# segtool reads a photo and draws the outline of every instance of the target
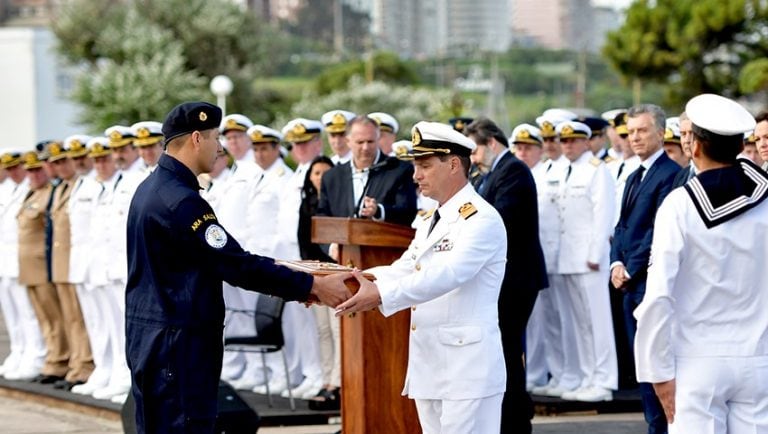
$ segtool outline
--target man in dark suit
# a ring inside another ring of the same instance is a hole
[[[369,218],[405,225],[410,225],[416,214],[416,195],[412,165],[401,162],[395,158],[384,155],[378,148],[379,126],[374,120],[365,116],[357,116],[350,121],[347,130],[348,144],[352,152],[352,158],[349,162],[335,166],[324,174],[322,180],[318,215]]]
[[[539,290],[548,286],[543,254],[539,239],[537,193],[533,177],[526,164],[517,159],[508,149],[508,141],[502,130],[489,119],[481,118],[471,123],[464,132],[478,145],[472,156],[472,162],[487,173],[479,189],[480,195],[497,210],[503,219],[507,232],[507,262],[499,299],[499,320],[507,370],[507,385],[502,407],[501,432],[531,432],[531,419],[533,415],[533,405],[526,388],[523,339],[526,327]]]
[[[624,313],[630,345],[633,345],[636,328],[636,322],[632,314],[644,297],[654,222],[657,209],[670,191],[676,174],[680,171],[680,166],[668,158],[662,147],[665,130],[665,113],[659,106],[647,104],[633,107],[629,110],[627,125],[631,149],[641,158],[640,167],[633,172],[627,180],[622,199],[620,216],[611,244],[611,283],[613,287],[624,292]],[[640,383],[641,396],[649,433],[666,433],[667,425],[665,417],[651,385],[647,383]]]

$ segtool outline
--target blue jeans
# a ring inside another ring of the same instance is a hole
[[[650,383],[638,383],[644,412],[645,419],[648,424],[648,434],[667,434],[667,423],[663,409]],[[630,348],[634,348],[634,340],[637,328],[637,324],[635,319],[633,313],[644,297],[645,287],[644,283],[633,290],[625,292],[623,302],[623,308],[626,327]]]

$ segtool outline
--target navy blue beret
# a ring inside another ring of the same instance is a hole
[[[163,123],[162,132],[166,143],[179,136],[190,133],[194,131],[203,131],[219,127],[222,119],[222,111],[218,106],[205,102],[186,102],[178,105],[171,110],[167,115]]]
[[[609,123],[605,120],[601,118],[597,117],[587,117],[580,119],[577,120],[583,123],[590,127],[591,131],[592,131],[593,135],[598,132],[602,132],[605,128],[609,126]]]

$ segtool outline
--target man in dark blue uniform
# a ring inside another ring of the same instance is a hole
[[[350,296],[342,281],[352,274],[317,278],[276,265],[272,259],[249,254],[220,225],[212,209],[200,196],[197,175],[211,171],[221,147],[218,141],[218,128],[222,115],[220,108],[207,103],[195,102],[180,104],[169,113],[163,125],[166,153],[161,156],[156,170],[138,187],[130,207],[127,230],[128,278],[126,293],[127,356],[133,382],[132,393],[136,403],[136,420],[138,433],[213,433],[217,407],[217,391],[223,354],[222,341],[224,311],[222,280],[239,287],[282,297],[287,300],[307,301],[310,297],[330,306],[335,306]]]

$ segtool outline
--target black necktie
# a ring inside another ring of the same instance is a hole
[[[571,174],[572,170],[572,164],[569,164],[566,177],[565,180],[567,182]]]
[[[642,176],[645,169],[644,165],[640,165],[638,169],[634,172],[634,176],[632,179],[627,192],[627,201],[626,206],[630,206],[634,202],[634,198],[639,188],[639,186],[642,180]]]
[[[625,166],[625,162],[622,162],[620,165],[619,170],[618,168],[617,180],[619,179],[623,171]]]
[[[431,234],[431,233],[433,229],[436,225],[440,218],[440,216],[439,211],[436,210],[433,215],[433,217],[429,228],[428,235]]]

